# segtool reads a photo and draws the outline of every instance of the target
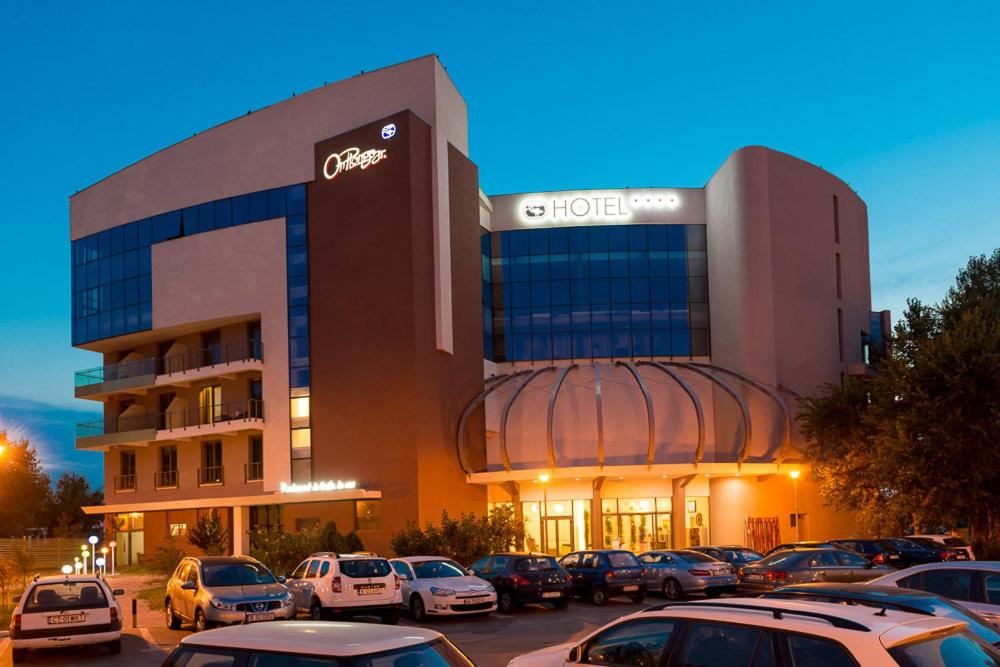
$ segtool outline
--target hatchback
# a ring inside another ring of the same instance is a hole
[[[741,591],[768,591],[780,585],[821,581],[844,582],[862,582],[892,572],[891,568],[871,563],[856,553],[840,549],[806,549],[802,550],[777,552],[757,562],[742,567],[738,574],[738,586]]]
[[[172,629],[179,629],[183,622],[191,622],[197,632],[219,625],[239,624],[295,618],[296,612],[291,592],[262,563],[248,556],[234,557],[187,557],[182,560],[167,583],[164,602],[166,624]]]
[[[700,552],[721,561],[727,562],[736,569],[745,564],[759,560],[764,557],[762,554],[750,548],[739,545],[731,545],[711,546],[696,546],[688,547],[687,550]]]
[[[486,581],[475,576],[456,562],[442,557],[406,557],[391,560],[391,565],[402,583],[403,608],[408,610],[415,621],[422,621],[428,615],[465,615],[488,614],[496,609],[497,599],[494,587]]]
[[[692,593],[701,593],[712,596],[735,589],[737,578],[731,565],[700,552],[691,550],[672,550],[668,551],[651,551],[640,554],[639,558],[646,570],[646,582],[649,590],[660,592],[669,599],[676,600]]]
[[[958,602],[976,612],[996,624],[1000,625],[1000,561],[964,561],[922,565],[888,574],[872,581],[871,584],[890,585],[930,592]]]
[[[633,603],[641,603],[645,597],[647,589],[643,566],[632,552],[621,550],[593,550],[569,553],[558,562],[572,576],[572,594],[587,599],[599,606],[604,605],[610,597],[622,596],[630,598]]]
[[[547,554],[524,552],[508,552],[494,554],[481,558],[469,568],[475,575],[490,583],[496,589],[498,610],[508,614],[521,604],[530,603],[547,603],[558,609],[565,609],[569,604],[572,586],[572,580],[569,574],[556,562],[555,558]]]
[[[394,572],[388,560],[377,556],[322,552],[313,554],[299,565],[288,578],[287,583],[294,596],[296,607],[301,611],[309,613],[312,620],[325,620],[337,617],[362,616],[377,616],[385,623],[394,624],[398,622],[402,606],[402,595],[400,579]]]

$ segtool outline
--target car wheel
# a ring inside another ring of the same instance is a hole
[[[12,649],[12,659],[13,663],[22,663],[27,661],[28,653],[28,649]]]
[[[181,621],[175,612],[170,599],[167,599],[165,603],[165,618],[167,627],[172,630],[178,630],[181,626]]]
[[[194,632],[202,632],[208,629],[208,624],[203,611],[199,609],[195,611],[194,624]]]
[[[418,593],[411,596],[410,605],[410,614],[414,621],[419,622],[423,622],[426,617],[426,609],[421,597]]]
[[[640,604],[644,601],[645,597],[645,593],[638,593],[630,596],[631,601],[635,604]]]
[[[568,608],[570,601],[567,597],[553,602],[552,604],[554,609],[558,609],[560,610]]]
[[[670,600],[680,600],[684,595],[683,590],[679,583],[676,579],[669,578],[664,581],[662,591],[665,597]]]
[[[397,625],[399,621],[400,617],[400,609],[395,609],[391,611],[385,612],[381,615],[381,620],[383,624],[392,625]]]
[[[591,593],[591,601],[594,605],[599,606],[603,606],[607,603],[608,597],[607,592],[600,588],[594,588]]]
[[[108,649],[110,654],[117,655],[121,653],[121,639],[119,639],[111,642],[107,644]]]
[[[321,603],[319,599],[313,598],[310,605],[309,611],[310,619],[314,621],[318,621],[325,620],[325,614]]]
[[[510,591],[505,590],[498,592],[498,610],[502,613],[512,613],[516,605],[513,596]]]

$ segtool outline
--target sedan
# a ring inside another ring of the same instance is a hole
[[[842,582],[861,582],[892,572],[891,568],[872,564],[858,554],[840,549],[809,549],[803,550],[778,552],[759,561],[741,568],[739,574],[739,589],[746,591],[757,591],[764,592],[785,584],[825,581]]]
[[[889,574],[872,580],[872,584],[897,586],[930,592],[960,603],[996,624],[1000,625],[1000,561],[961,561],[922,565]]]
[[[677,600],[691,593],[703,593],[710,597],[736,588],[737,580],[732,567],[727,563],[715,559],[705,554],[689,550],[672,550],[670,551],[651,551],[640,554],[639,558],[646,570],[646,582],[648,590],[660,592],[669,599]]]
[[[496,591],[492,585],[476,576],[454,561],[441,557],[408,557],[390,560],[391,565],[402,582],[403,604],[415,621],[423,621],[427,615],[455,615],[488,614],[496,609],[497,601]]]
[[[764,555],[750,548],[739,545],[731,545],[713,546],[703,546],[689,547],[688,550],[703,553],[716,559],[722,561],[727,562],[735,568],[737,568],[748,563],[757,561],[762,559]]]

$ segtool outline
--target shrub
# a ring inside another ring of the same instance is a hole
[[[11,550],[9,558],[13,566],[14,575],[20,580],[21,588],[26,588],[29,580],[35,573],[36,561],[34,556],[24,543],[16,543]]]
[[[10,591],[14,584],[15,572],[15,568],[13,562],[6,557],[0,556],[0,608],[6,607]]]
[[[265,564],[276,574],[287,575],[306,558],[312,553],[323,551],[346,553],[364,550],[364,545],[355,532],[344,535],[338,532],[335,522],[329,522],[320,529],[290,533],[277,529],[252,532],[250,538],[251,547],[250,555]]]
[[[156,572],[166,574],[171,574],[185,554],[177,547],[173,536],[168,536],[164,544],[143,559],[143,564]]]
[[[446,557],[467,565],[490,553],[511,549],[521,544],[524,538],[524,522],[517,517],[513,508],[498,505],[489,515],[478,517],[474,514],[461,514],[457,520],[450,517],[446,511],[442,512],[439,527],[429,524],[422,530],[414,524],[391,536],[390,546],[398,556],[437,555]]]
[[[201,516],[195,525],[188,532],[188,540],[191,544],[200,549],[208,556],[219,556],[228,554],[230,549],[229,532],[223,525],[218,511],[213,509],[209,516]]]

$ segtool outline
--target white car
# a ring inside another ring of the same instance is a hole
[[[272,623],[231,626],[185,636],[163,664],[170,667],[215,666],[267,667],[273,665],[325,666],[348,665],[375,667],[399,665],[438,665],[454,667],[474,667],[474,663],[440,633],[419,627],[391,627],[364,623],[293,621],[277,621]]]
[[[497,593],[492,585],[476,576],[454,561],[441,557],[405,557],[391,560],[392,567],[402,582],[404,608],[408,609],[413,619],[420,622],[428,615],[454,615],[489,614],[497,609]]]
[[[114,596],[123,594],[122,590],[109,588],[105,581],[93,576],[65,576],[41,577],[30,583],[22,595],[14,598],[16,606],[13,612],[10,629],[14,663],[23,662],[29,650],[82,645],[105,644],[113,655],[121,652],[121,608]]]
[[[340,554],[323,552],[313,554],[302,562],[284,583],[292,591],[297,609],[309,613],[312,620],[326,620],[334,617],[357,616],[379,616],[384,623],[393,624],[398,622],[402,604],[402,595],[400,581],[387,559],[376,556],[353,554]]]
[[[659,665],[697,665],[701,667],[738,667],[788,665],[799,667],[954,667],[965,666],[994,667],[1000,664],[1000,652],[967,631],[966,623],[945,618],[867,607],[756,598],[732,598],[723,600],[665,603],[619,619],[580,640],[532,652],[512,660],[508,667],[560,667],[577,664],[622,665],[648,667]]]
[[[931,540],[943,546],[957,549],[961,549],[965,551],[969,560],[975,560],[975,557],[972,546],[964,539],[953,535],[935,534],[916,534],[906,536],[908,539],[919,538]]]
[[[951,561],[914,566],[865,582],[874,585],[891,585],[930,592],[957,601],[1000,627],[1000,561]]]

